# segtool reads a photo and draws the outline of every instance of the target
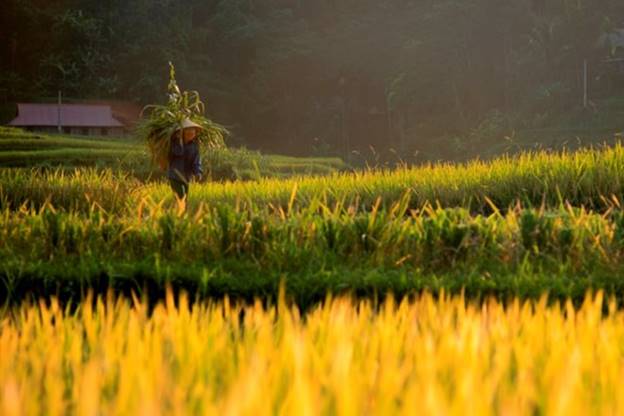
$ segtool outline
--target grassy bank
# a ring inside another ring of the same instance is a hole
[[[514,157],[505,157],[489,162],[474,161],[464,165],[431,165],[378,171],[374,170],[318,176],[304,176],[285,179],[265,178],[257,181],[216,183],[210,182],[192,185],[189,206],[196,210],[201,203],[213,205],[229,205],[244,204],[262,209],[268,205],[285,209],[290,205],[305,207],[321,201],[330,207],[338,203],[344,206],[371,207],[380,197],[382,207],[387,207],[410,191],[409,208],[419,209],[428,203],[445,207],[464,207],[473,212],[491,213],[494,207],[503,210],[518,203],[528,206],[558,207],[565,204],[601,211],[618,206],[624,195],[624,147],[619,145],[598,150],[584,150],[573,153],[529,153]],[[127,174],[86,169],[72,171],[5,169],[0,171],[0,205],[14,210],[25,203],[37,208],[47,200],[57,209],[88,211],[94,202],[111,212],[121,213],[138,207],[142,199],[170,203],[173,197],[168,185],[162,182],[143,184]]]
[[[104,292],[109,286],[126,293],[145,290],[154,298],[161,297],[167,284],[206,297],[275,298],[280,284],[284,282],[288,295],[306,307],[324,298],[327,293],[351,292],[367,296],[391,292],[401,296],[426,290],[458,293],[463,290],[472,297],[538,297],[548,292],[554,297],[581,300],[588,289],[603,289],[624,301],[624,217],[619,210],[600,215],[572,208],[549,211],[522,209],[510,211],[504,215],[475,216],[462,209],[428,209],[408,212],[406,197],[387,210],[374,208],[368,213],[315,205],[303,210],[255,212],[225,205],[203,209],[191,215],[159,212],[161,208],[144,206],[133,215],[115,216],[97,209],[86,215],[56,212],[50,208],[38,211],[4,212],[0,220],[1,298],[13,301],[33,295],[58,295],[65,299],[81,299],[89,288]]]
[[[33,133],[18,129],[0,127],[0,167],[11,168],[20,167],[25,168],[58,166],[67,169],[89,167],[101,169],[106,168],[127,173],[144,180],[160,179],[164,175],[151,164],[146,145],[131,137],[126,138],[52,135]],[[313,174],[320,175],[328,174],[349,169],[340,158],[302,158],[274,155],[266,155],[244,149],[226,149],[215,151],[204,151],[203,156],[206,176],[215,180],[258,179],[262,177],[284,177]]]
[[[476,161],[463,165],[439,165],[280,179],[193,184],[186,212],[180,210],[166,182],[144,182],[131,175],[108,169],[0,169],[0,298],[16,302],[32,296],[58,295],[64,299],[81,299],[90,288],[104,293],[110,287],[127,294],[133,291],[148,293],[154,300],[163,296],[167,284],[204,297],[276,298],[281,283],[300,306],[307,308],[331,293],[349,292],[364,296],[413,294],[426,290],[465,293],[472,298],[535,298],[549,292],[553,298],[581,300],[588,289],[602,289],[624,301],[624,220],[620,206],[624,196],[624,146],[567,153],[532,153],[485,162]],[[293,162],[287,158],[277,158],[283,163]]]

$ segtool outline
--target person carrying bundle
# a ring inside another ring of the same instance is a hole
[[[197,138],[202,127],[189,119],[184,119],[179,127],[171,137],[167,174],[171,187],[180,200],[186,200],[189,192],[189,185],[193,178],[198,181],[202,178],[202,170],[199,144]]]
[[[189,184],[193,179],[200,180],[203,174],[200,153],[200,146],[208,149],[225,148],[224,138],[230,133],[226,128],[204,116],[205,107],[197,91],[182,91],[176,83],[174,65],[170,63],[170,79],[168,87],[168,99],[166,105],[149,105],[144,108],[142,114],[142,119],[137,128],[137,134],[145,140],[151,155],[152,163],[159,166],[164,171],[172,189],[179,200],[186,206],[189,190]]]

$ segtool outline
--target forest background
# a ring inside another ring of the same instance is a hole
[[[367,152],[408,161],[435,160],[458,160],[497,153],[529,145],[558,146],[574,141],[611,139],[624,125],[624,67],[617,59],[624,51],[616,46],[624,34],[624,2],[617,0],[150,0],[3,0],[0,12],[0,125],[14,117],[16,101],[54,101],[60,89],[68,100],[95,99],[129,100],[142,104],[163,101],[170,60],[176,65],[179,82],[185,89],[198,89],[207,106],[210,117],[228,126],[233,133],[230,143],[265,151],[298,155],[339,156],[350,162]]]

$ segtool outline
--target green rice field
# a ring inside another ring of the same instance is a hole
[[[131,135],[125,138],[80,136],[53,135],[28,132],[20,129],[0,127],[0,168],[63,168],[70,171],[76,168],[91,167],[99,170],[109,168],[113,170],[126,172],[144,180],[158,179],[163,175],[151,164],[146,145]],[[330,157],[293,157],[278,155],[265,155],[244,149],[223,149],[204,153],[203,157],[207,166],[206,172],[209,178],[216,180],[255,179],[263,177],[285,177],[310,174],[321,175],[347,170],[348,166],[340,158]]]
[[[470,297],[537,298],[546,293],[554,298],[582,300],[588,290],[602,290],[623,299],[624,216],[620,207],[624,197],[624,146],[617,146],[566,152],[534,152],[459,165],[443,164],[364,171],[266,178],[249,181],[202,182],[193,184],[186,210],[178,204],[166,182],[142,180],[119,169],[82,167],[69,170],[57,167],[7,168],[0,170],[0,298],[13,302],[29,297],[56,295],[64,299],[81,299],[90,289],[102,294],[111,288],[123,293],[138,292],[157,300],[170,287],[202,297],[275,298],[281,286],[302,308],[314,304],[330,293],[374,297],[392,293],[399,296],[429,292],[464,293]],[[287,164],[290,159],[283,157],[275,159]]]

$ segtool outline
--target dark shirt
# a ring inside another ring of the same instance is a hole
[[[167,176],[172,179],[184,182],[189,182],[193,175],[200,177],[202,173],[201,161],[200,157],[199,146],[197,140],[193,140],[191,143],[185,144],[175,137],[171,142],[169,157],[169,166]]]

